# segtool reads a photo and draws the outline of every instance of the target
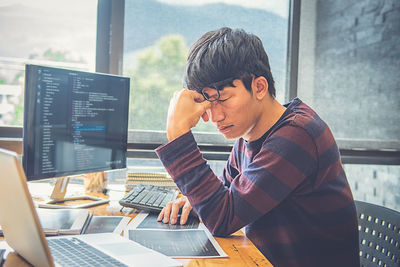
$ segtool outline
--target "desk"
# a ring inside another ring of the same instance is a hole
[[[206,259],[176,259],[179,261],[185,266],[193,267],[208,266],[227,266],[231,267],[253,266],[272,266],[270,263],[252,243],[252,242],[245,237],[241,231],[239,231],[227,238],[224,238],[214,237],[230,258]],[[110,199],[110,204],[104,204],[99,206],[88,208],[95,216],[128,216],[133,218],[137,214],[123,214],[117,207],[113,208],[113,202],[114,200]],[[4,267],[9,266],[30,266],[23,260],[14,254],[9,254]],[[98,194],[92,194],[96,196],[101,196]],[[1,241],[4,237],[0,237]]]

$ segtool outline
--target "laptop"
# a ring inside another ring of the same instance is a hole
[[[32,199],[28,189],[24,172],[16,153],[9,151],[0,148],[0,222],[6,242],[14,251],[32,265],[44,267],[51,266],[98,266],[103,265],[110,266],[183,266],[179,262],[153,250],[147,248],[135,242],[116,234],[110,233],[83,235],[58,236],[46,238],[42,228]],[[80,261],[76,265],[71,262],[75,257]]]

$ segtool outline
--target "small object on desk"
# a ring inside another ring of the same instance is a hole
[[[136,208],[137,209],[152,211],[161,211],[164,206],[170,201],[177,199],[178,191],[174,189],[157,186],[147,185],[137,185],[125,196],[119,201],[120,205],[124,207]]]
[[[38,214],[43,229],[46,236],[56,235],[60,235],[81,234],[82,232],[88,224],[92,216],[92,214],[89,210],[85,209],[51,209],[37,208],[36,210]]]
[[[105,172],[94,172],[96,173],[91,173],[83,175],[84,179],[84,183],[85,191],[88,192],[92,192],[103,193],[105,192],[108,180],[107,173]]]
[[[93,213],[86,209],[54,209],[36,208],[37,213],[44,232],[46,236],[62,235],[81,234],[82,232],[89,223]],[[3,232],[0,226],[0,236],[3,236]]]
[[[170,188],[177,189],[176,185],[173,181],[171,177],[170,177],[165,173],[148,173],[132,172],[128,171],[125,183],[125,187],[127,192],[128,192],[133,189],[136,185],[142,184],[158,186]]]

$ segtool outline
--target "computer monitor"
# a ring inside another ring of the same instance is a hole
[[[50,178],[61,177],[57,183],[52,195],[55,200],[46,204],[54,204],[67,201],[64,197],[69,176],[74,175],[126,168],[127,135],[128,129],[129,94],[130,78],[100,73],[93,73],[60,68],[32,65],[26,65],[23,143],[23,154],[22,163],[28,181]],[[104,202],[90,202],[84,207],[104,203]],[[99,200],[101,199],[85,196],[84,199]],[[65,207],[59,205],[54,207]]]

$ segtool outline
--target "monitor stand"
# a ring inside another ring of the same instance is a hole
[[[87,208],[90,207],[104,204],[109,202],[110,200],[97,197],[85,195],[83,196],[78,196],[66,198],[63,196],[65,196],[70,177],[60,177],[54,186],[53,191],[50,197],[51,200],[44,203],[38,203],[39,207],[42,208],[65,209]],[[69,201],[74,201],[78,202],[85,201],[85,202],[72,205],[68,205]],[[61,205],[66,202],[67,204]]]

